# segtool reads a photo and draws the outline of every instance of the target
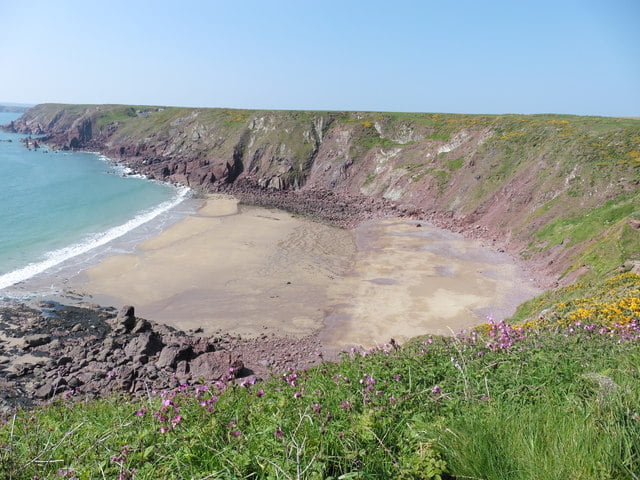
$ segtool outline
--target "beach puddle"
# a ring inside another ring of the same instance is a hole
[[[368,346],[384,343],[393,337],[399,342],[420,334],[447,334],[483,322],[488,313],[499,319],[511,315],[518,304],[539,292],[508,256],[480,246],[479,242],[417,222],[401,220],[371,221],[349,231],[314,222],[282,211],[255,207],[238,207],[236,199],[216,194],[209,197],[199,211],[140,245],[134,254],[110,257],[72,281],[97,303],[119,306],[126,304],[135,305],[137,315],[184,329],[202,328],[206,335],[221,330],[251,338],[270,333],[299,337],[316,333],[329,348],[343,348],[354,344]]]

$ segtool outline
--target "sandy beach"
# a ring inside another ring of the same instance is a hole
[[[210,195],[197,214],[189,217],[140,245],[134,254],[114,256],[89,269],[77,281],[79,287],[100,304],[134,304],[138,315],[184,329],[202,329],[206,334],[220,330],[251,337],[266,333],[286,334],[299,337],[315,332],[321,324],[327,302],[327,286],[350,266],[355,248],[349,232],[292,216],[286,212],[254,207],[239,207],[236,198],[222,195]]]
[[[330,296],[334,302],[320,336],[323,344],[337,348],[352,344],[367,346],[388,342],[392,338],[400,342],[425,333],[448,335],[487,321],[488,315],[497,320],[507,318],[514,313],[518,305],[541,292],[523,270],[506,254],[500,253],[483,246],[479,240],[474,240],[413,220],[392,219],[366,222],[354,230],[357,248],[351,272],[330,286]]]
[[[329,349],[356,344],[368,346],[387,342],[392,337],[399,341],[425,333],[447,334],[482,322],[488,313],[502,319],[512,313],[517,305],[539,292],[508,256],[480,246],[478,242],[411,220],[387,220],[366,222],[352,231],[331,227],[279,210],[242,206],[232,196],[212,195],[207,197],[199,211],[140,245],[133,254],[110,257],[72,281],[97,303],[114,305],[133,304],[138,315],[184,329],[201,329],[208,335],[220,330],[248,337],[257,337],[265,333],[294,336],[317,335]]]

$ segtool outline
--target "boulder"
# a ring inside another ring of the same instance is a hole
[[[157,368],[175,368],[178,362],[184,360],[188,360],[191,356],[193,352],[192,348],[190,346],[180,345],[171,345],[163,348],[156,363]]]
[[[53,396],[54,392],[54,385],[50,383],[45,383],[45,384],[35,390],[34,394],[36,398],[43,399],[47,399]]]
[[[190,362],[189,366],[192,379],[197,380],[202,379],[206,381],[218,380],[228,375],[232,378],[237,377],[244,366],[240,358],[236,357],[233,361],[231,354],[221,351],[215,351],[202,354]]]
[[[24,347],[22,348],[26,349],[43,345],[48,344],[51,340],[51,336],[47,334],[35,334],[23,337]]]
[[[118,387],[121,391],[129,391],[133,385],[133,382],[137,376],[137,372],[131,367],[126,366],[121,368],[118,372],[116,376],[116,383]]]
[[[149,322],[145,319],[139,318],[136,322],[134,326],[131,330],[131,334],[141,333],[150,329],[151,326]]]
[[[129,305],[124,305],[121,309],[114,321],[114,328],[118,331],[123,331],[128,332],[132,330],[136,324],[135,313],[134,307]]]
[[[131,339],[124,348],[124,351],[128,356],[133,357],[140,355],[153,355],[161,351],[164,345],[159,335],[151,331],[147,331]]]

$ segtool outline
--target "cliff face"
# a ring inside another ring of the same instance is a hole
[[[483,232],[534,261],[547,272],[570,279],[587,272],[603,273],[630,259],[639,259],[640,120],[550,115],[514,116],[493,116],[351,112],[261,111],[101,105],[45,105],[36,106],[8,127],[14,131],[47,136],[47,143],[57,148],[97,150],[153,178],[181,183],[207,192],[228,185],[249,185],[275,191],[319,192],[328,190],[346,198],[367,197],[373,201],[389,201],[403,205],[404,210],[422,210],[467,230]],[[616,250],[605,255],[599,251],[603,246]]]

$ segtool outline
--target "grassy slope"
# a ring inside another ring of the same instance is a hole
[[[594,479],[598,478],[637,479],[640,474],[640,323],[640,275],[624,274],[592,286],[556,292],[554,313],[519,328],[493,323],[453,338],[420,338],[397,350],[390,345],[375,351],[355,352],[336,364],[325,364],[311,370],[293,372],[264,383],[241,385],[214,384],[181,388],[137,401],[116,398],[80,403],[64,401],[10,418],[0,429],[0,478],[134,478],[254,478],[357,479],[380,478]],[[596,302],[601,305],[601,311],[584,314]],[[591,297],[579,299],[581,288]]]

